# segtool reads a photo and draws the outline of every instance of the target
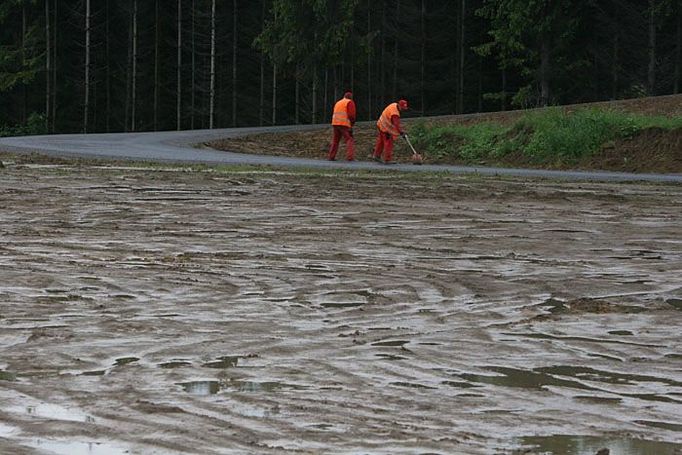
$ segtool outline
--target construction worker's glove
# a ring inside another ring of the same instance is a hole
[[[400,132],[400,136],[404,138],[406,137],[406,133],[404,132]]]

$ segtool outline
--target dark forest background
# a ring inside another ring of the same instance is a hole
[[[401,97],[410,100],[413,115],[453,114],[679,93],[681,82],[682,0],[170,0],[0,0],[0,130],[13,133],[138,131],[327,122],[333,102],[346,90],[354,91],[361,121],[375,118],[387,103]]]

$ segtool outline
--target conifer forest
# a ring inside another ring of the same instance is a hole
[[[0,130],[17,133],[112,132],[213,128],[327,122],[333,102],[347,90],[353,90],[360,120],[374,119],[387,103],[399,97],[409,99],[413,116],[479,112],[679,93],[682,85],[682,0],[135,0],[0,0]]]

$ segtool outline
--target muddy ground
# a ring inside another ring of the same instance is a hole
[[[0,181],[0,453],[116,454],[371,453],[511,454],[538,453],[591,455],[608,446],[613,454],[680,454],[682,449],[682,187],[671,185],[580,183],[427,175],[228,172],[19,165],[5,162]]]
[[[655,173],[682,173],[682,129],[670,130],[651,128],[629,138],[617,140],[606,144],[592,156],[583,159],[569,167],[573,169]],[[326,159],[333,131],[329,128],[316,131],[252,135],[212,141],[209,146],[220,150],[280,156]],[[682,94],[634,99],[573,105],[562,107],[567,111],[583,108],[609,109],[639,114],[669,117],[682,116]],[[493,122],[509,125],[523,116],[526,111],[515,111],[484,113],[455,116],[445,116],[425,119],[426,123],[469,125],[484,122]],[[541,166],[519,152],[510,154],[492,162],[480,161],[473,163],[464,160],[457,154],[438,157],[423,154],[428,164],[480,165],[525,168]],[[355,159],[368,162],[375,143],[376,129],[373,123],[362,123],[353,128],[357,151]],[[402,140],[397,140],[395,158],[398,162],[407,163],[411,161],[412,152]],[[411,118],[408,111],[404,120],[407,132],[417,119]],[[345,147],[342,143],[336,159],[345,159]],[[565,164],[561,169],[568,169]]]

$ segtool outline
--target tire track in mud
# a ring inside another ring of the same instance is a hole
[[[68,173],[18,168],[2,174],[0,211],[0,406],[0,446],[64,449],[70,444],[99,443],[98,447],[142,453],[347,452],[408,453],[422,452],[475,453],[510,450],[530,435],[606,435],[682,443],[676,420],[682,413],[682,339],[677,328],[682,260],[680,187],[668,186],[538,183],[514,181],[384,181],[285,176],[223,178],[206,174],[71,169]]]

